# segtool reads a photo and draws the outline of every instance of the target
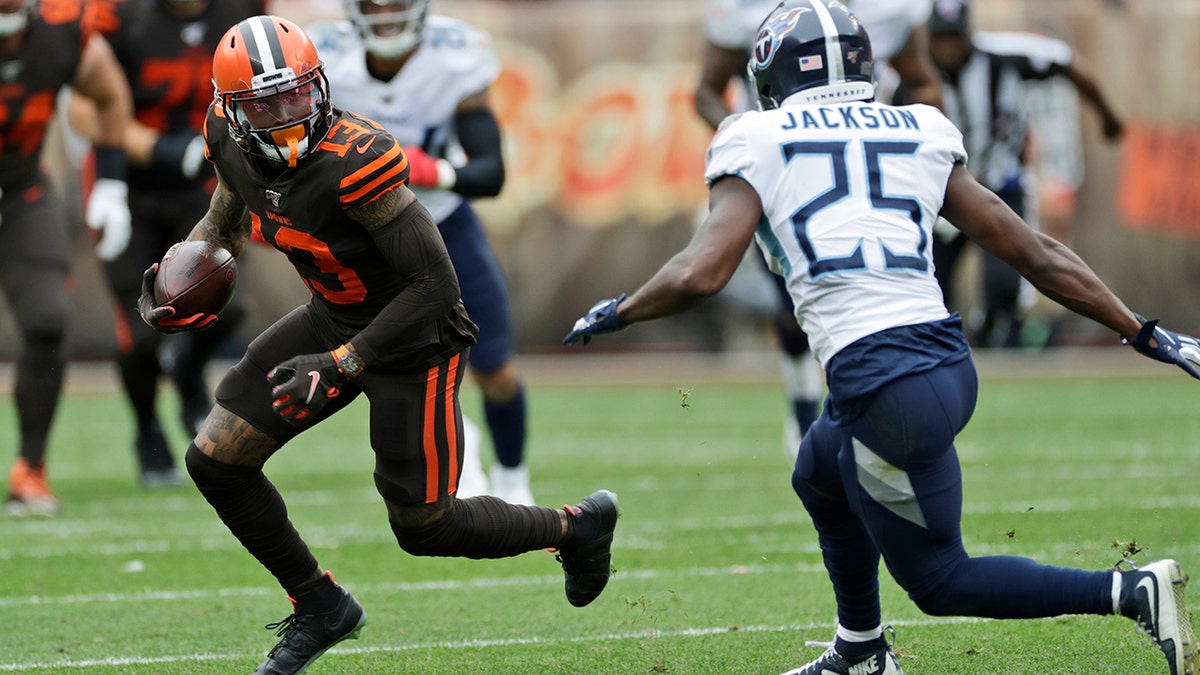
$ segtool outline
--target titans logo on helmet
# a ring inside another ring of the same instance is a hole
[[[756,66],[761,69],[769,65],[774,57],[777,48],[781,40],[797,25],[800,15],[806,12],[813,11],[809,8],[795,8],[788,12],[771,17],[760,29],[755,41],[754,56]]]

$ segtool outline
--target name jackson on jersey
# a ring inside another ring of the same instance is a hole
[[[836,107],[824,107],[794,111],[786,111],[786,122],[780,126],[783,130],[802,129],[893,129],[920,130],[921,128],[916,115],[911,110],[882,108],[878,109],[847,105]]]

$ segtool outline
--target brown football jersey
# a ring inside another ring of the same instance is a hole
[[[203,13],[193,18],[181,18],[166,9],[162,0],[93,0],[96,10],[95,28],[108,39],[130,85],[136,117],[139,122],[161,133],[188,131],[201,133],[208,107],[213,101],[212,67],[213,55],[218,42],[228,28],[244,19],[265,13],[264,0],[225,0],[210,3]],[[131,184],[172,186],[191,182],[174,172],[164,171],[157,167],[143,168],[129,166]]]
[[[32,183],[38,173],[38,162],[48,126],[53,119],[59,89],[74,79],[84,46],[92,34],[92,14],[85,12],[83,0],[41,0],[39,7],[31,10],[28,24],[15,51],[0,51],[0,188],[6,191]]]
[[[341,328],[356,332],[372,320],[407,284],[401,271],[392,267],[364,226],[345,215],[347,210],[370,203],[408,181],[408,161],[397,141],[374,121],[334,108],[330,130],[314,150],[289,169],[272,169],[260,158],[251,158],[228,133],[228,125],[219,105],[211,106],[205,128],[209,155],[226,183],[246,202],[254,231],[274,247],[286,254],[319,305]],[[419,336],[409,336],[410,344],[386,346],[393,353],[436,345],[464,347],[472,343],[475,330],[460,302]]]

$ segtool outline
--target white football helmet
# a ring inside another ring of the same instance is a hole
[[[357,28],[369,53],[385,58],[396,58],[406,54],[419,45],[427,13],[431,4],[430,0],[343,0],[345,15]]]

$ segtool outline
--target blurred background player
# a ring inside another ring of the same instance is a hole
[[[972,157],[971,172],[1023,218],[1027,213],[1029,136],[1028,83],[1061,75],[1073,84],[1081,96],[1101,117],[1104,136],[1112,142],[1120,138],[1124,125],[1095,80],[1065,42],[1032,33],[972,31],[969,3],[964,0],[937,0],[929,22],[931,57],[943,80],[946,114],[963,133],[967,153]],[[976,346],[1019,347],[1022,343],[1021,276],[986,250],[982,254],[982,310],[967,332]],[[952,228],[941,227],[933,245],[937,276],[949,307],[957,308],[952,279],[968,240]]]
[[[499,195],[505,179],[500,130],[488,100],[488,89],[501,71],[489,34],[457,20],[429,14],[429,0],[344,0],[344,10],[349,22],[315,25],[309,31],[327,68],[339,105],[379,122],[403,145],[410,164],[409,185],[436,220],[459,278],[464,306],[479,329],[478,342],[470,352],[470,371],[481,389],[485,419],[495,451],[487,492],[513,503],[533,505],[525,456],[527,418],[525,389],[516,364],[511,310],[504,275],[469,199]]]
[[[99,236],[95,252],[102,260],[112,260],[121,254],[129,240],[130,218],[127,206],[123,146],[126,121],[130,114],[129,92],[108,43],[94,33],[82,0],[0,0],[0,108],[5,112],[0,121],[0,286],[14,313],[23,345],[16,364],[15,393],[20,444],[19,455],[9,474],[6,509],[12,515],[53,515],[60,507],[46,480],[47,438],[60,396],[66,361],[64,339],[70,313],[66,291],[72,251],[68,212],[40,167],[39,160],[48,125],[54,118],[57,93],[65,84],[95,102],[97,109],[96,181],[84,213],[89,228]]]
[[[715,130],[729,114],[749,108],[756,99],[746,78],[746,68],[760,24],[779,4],[779,0],[711,0],[706,18],[706,38],[702,58],[702,70],[694,98],[696,113]],[[877,77],[883,84],[877,91],[877,98],[888,100],[898,88],[907,100],[942,107],[940,79],[929,58],[927,26],[931,8],[930,0],[857,0],[848,3],[872,38]],[[791,300],[781,276],[767,273],[761,255],[750,252],[755,261],[751,263],[770,279],[776,298],[772,323],[782,349],[781,373],[791,412],[785,419],[784,450],[794,459],[800,439],[817,416],[823,388],[823,376],[809,349],[808,340],[794,319]],[[734,80],[743,85],[731,90],[729,86]]]
[[[128,165],[129,206],[133,219],[131,243],[124,253],[104,266],[113,297],[118,351],[116,358],[122,386],[134,413],[136,428],[134,446],[142,484],[148,487],[178,485],[181,480],[157,411],[159,380],[165,369],[160,361],[163,336],[140,320],[136,307],[141,285],[141,272],[173,243],[182,239],[208,207],[214,181],[211,168],[203,157],[202,127],[205,113],[212,100],[211,56],[220,37],[232,24],[265,11],[263,0],[95,0],[98,28],[111,44],[131,89],[136,119],[125,136]],[[193,437],[212,404],[203,374],[216,349],[235,331],[245,310],[237,299],[210,329],[173,338],[169,372],[180,396],[180,413],[186,434]],[[87,100],[74,97],[71,109],[72,127],[93,139],[96,131],[94,110]]]

